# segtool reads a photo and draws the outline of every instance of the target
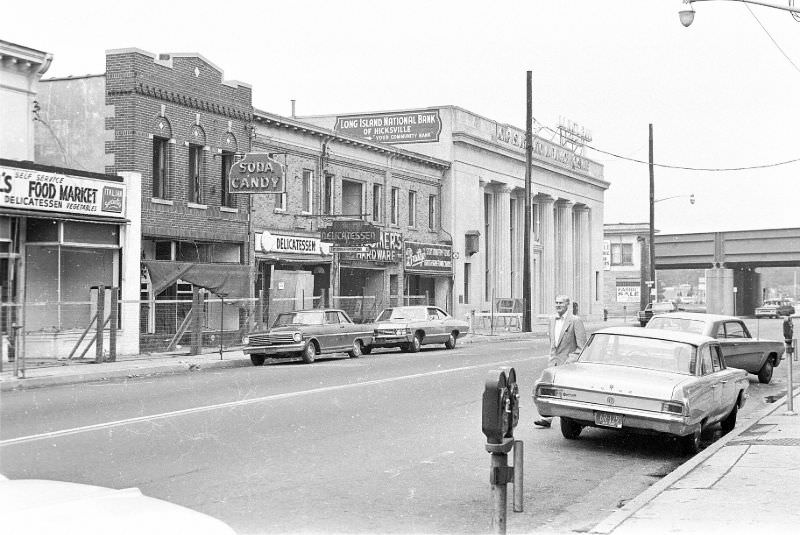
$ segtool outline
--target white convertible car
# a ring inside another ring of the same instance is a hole
[[[606,328],[595,332],[577,359],[562,366],[546,368],[534,386],[534,401],[541,416],[559,416],[562,434],[569,439],[577,439],[584,427],[590,426],[649,433],[660,433],[677,436],[685,452],[694,453],[699,450],[701,432],[720,421],[724,433],[734,429],[738,410],[746,401],[749,384],[746,371],[727,367],[719,343],[710,337],[689,333],[631,327]]]

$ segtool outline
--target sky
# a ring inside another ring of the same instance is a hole
[[[694,24],[687,28],[679,23],[680,0],[400,1],[325,0],[192,2],[140,0],[119,10],[114,3],[76,0],[70,2],[42,0],[34,4],[11,2],[4,6],[1,39],[55,54],[45,78],[103,73],[106,50],[133,47],[153,53],[198,53],[224,71],[224,78],[252,85],[254,107],[289,117],[293,98],[298,116],[455,105],[493,120],[524,128],[526,120],[526,71],[533,71],[533,115],[543,137],[564,117],[590,130],[593,138],[584,155],[602,164],[609,187],[605,194],[605,223],[647,223],[649,216],[648,125],[654,125],[655,227],[662,233],[677,233],[800,227],[800,24],[788,11],[731,1],[697,2]],[[736,171],[711,171],[710,169],[755,168]],[[786,6],[790,0],[772,0]]]

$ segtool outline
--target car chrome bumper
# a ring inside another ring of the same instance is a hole
[[[683,416],[671,415],[662,413],[588,403],[566,401],[561,399],[537,397],[533,399],[538,411],[542,416],[552,416],[567,417],[595,427],[595,413],[599,411],[623,415],[622,429],[633,429],[650,431],[678,436],[684,436],[693,432],[699,427],[699,423],[689,423]]]
[[[273,345],[247,346],[243,348],[243,354],[256,354],[269,355],[301,352],[305,347],[305,341],[293,344]]]
[[[371,344],[374,347],[388,347],[400,345],[410,343],[412,339],[412,335],[375,335]]]

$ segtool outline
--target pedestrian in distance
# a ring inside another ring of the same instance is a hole
[[[565,364],[570,357],[577,357],[586,343],[586,335],[585,328],[581,319],[572,313],[572,309],[570,297],[563,295],[558,295],[555,300],[555,307],[556,313],[550,317],[548,328],[548,335],[550,342],[550,354],[548,366],[559,366]],[[551,426],[552,417],[541,417],[533,423],[540,427],[547,428]]]

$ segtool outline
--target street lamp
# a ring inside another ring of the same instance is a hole
[[[677,198],[688,197],[691,205],[695,204],[695,198],[694,194],[688,194],[675,195],[658,199],[654,199],[654,182],[651,174],[650,191],[650,211],[649,234],[649,255],[650,259],[649,264],[649,281],[652,281],[653,289],[655,289],[657,298],[657,290],[655,274],[655,252],[654,235],[655,231],[654,214],[654,207],[655,203]]]
[[[692,4],[695,2],[706,1],[712,1],[710,0],[683,0],[683,6],[679,11],[679,18],[682,25],[686,27],[690,26],[694,19],[695,12]],[[791,12],[794,14],[800,14],[800,8],[793,7],[790,1],[788,6],[753,0],[719,0],[722,1],[729,1],[752,4],[778,9]],[[796,16],[796,20],[800,20]]]

